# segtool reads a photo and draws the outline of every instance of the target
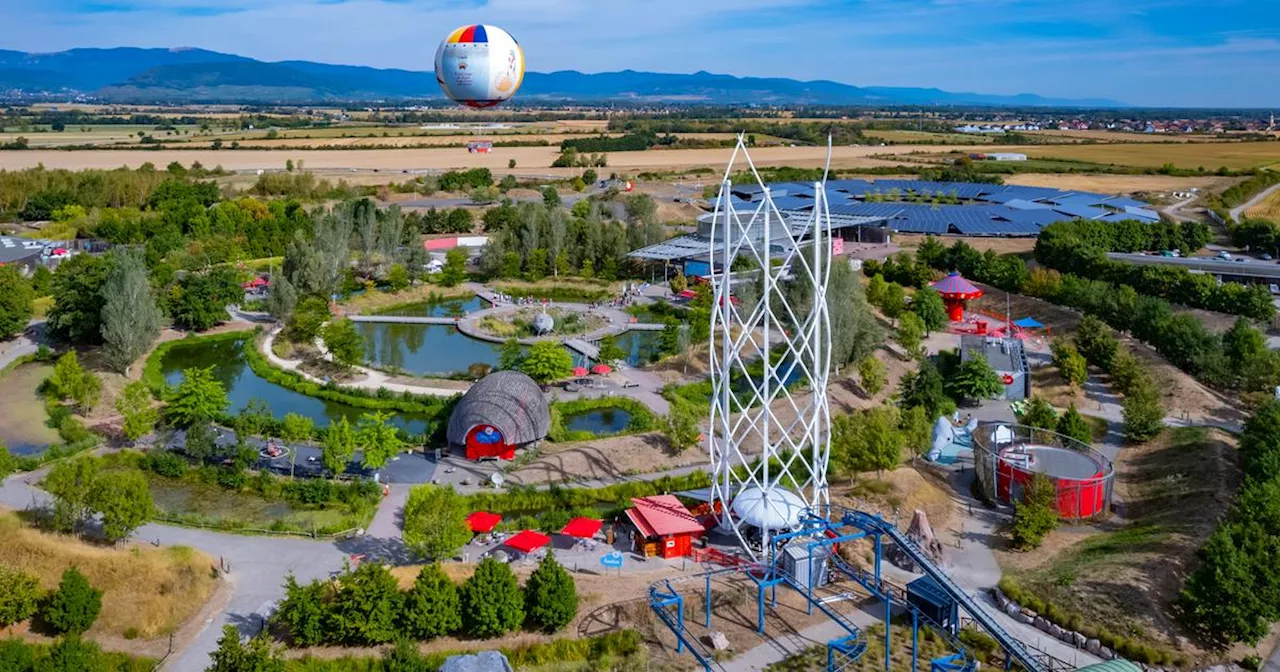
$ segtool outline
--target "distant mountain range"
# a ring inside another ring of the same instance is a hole
[[[106,49],[77,49],[47,54],[0,50],[0,90],[30,93],[86,93],[113,102],[223,102],[300,103],[345,101],[439,99],[441,95],[432,72],[324,64],[306,61],[264,62],[241,56],[191,48],[161,49],[114,48]],[[574,71],[528,72],[519,95],[524,100],[583,102],[679,102],[725,104],[934,105],[1090,107],[1121,107],[1125,104],[1107,99],[1055,99],[1027,93],[1012,96],[949,92],[938,89],[899,87],[859,87],[826,80],[810,81],[718,75],[700,71],[689,75],[626,71],[589,74]]]

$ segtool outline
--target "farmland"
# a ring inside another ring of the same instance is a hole
[[[1260,203],[1249,209],[1246,213],[1248,217],[1257,218],[1268,219],[1273,221],[1280,222],[1280,189],[1272,193]]]
[[[1211,171],[1223,166],[1232,169],[1248,169],[1280,164],[1280,142],[1226,142],[1222,143],[1152,143],[1067,145],[1031,147],[1019,149],[1034,158],[1057,158],[1128,166],[1157,167],[1170,163],[1179,168],[1194,169],[1201,167]]]

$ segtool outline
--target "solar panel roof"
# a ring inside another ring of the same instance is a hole
[[[1072,193],[1062,196],[1045,199],[1042,199],[1046,202],[1054,204],[1059,206],[1084,207],[1096,206],[1105,201],[1106,197],[1097,194],[1077,193]]]
[[[1013,199],[1004,203],[1003,205],[1018,210],[1034,210],[1047,209],[1051,207],[1046,204],[1036,202],[1023,199]]]
[[[1096,219],[1108,213],[1105,209],[1089,206],[1067,205],[1069,206],[1054,206],[1052,210],[1074,217],[1086,219]]]

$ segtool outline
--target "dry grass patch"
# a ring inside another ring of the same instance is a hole
[[[56,588],[63,571],[72,566],[78,567],[94,586],[104,591],[102,612],[89,634],[149,639],[173,632],[187,619],[197,612],[215,591],[217,582],[213,574],[213,559],[188,547],[149,548],[141,546],[114,548],[95,546],[71,537],[46,533],[29,527],[10,512],[0,516],[0,535],[6,540],[0,546],[0,564],[14,566],[39,576],[41,585],[48,589]]]
[[[1268,197],[1258,204],[1251,208],[1246,213],[1247,217],[1266,219],[1280,223],[1280,190],[1271,193]]]
[[[398,292],[371,291],[351,298],[342,304],[343,312],[350,315],[375,313],[393,306],[457,298],[469,298],[474,296],[474,292],[463,287],[446,287],[426,283],[412,286],[405,290]]]
[[[1063,145],[1031,147],[1023,149],[1031,158],[1053,158],[1142,167],[1157,167],[1170,163],[1180,168],[1214,170],[1221,166],[1233,169],[1247,169],[1271,164],[1280,161],[1280,144],[1272,142],[1198,142],[1194,143],[1139,143]]]
[[[1110,194],[1124,194],[1158,192],[1187,191],[1193,188],[1216,191],[1224,189],[1238,182],[1241,178],[1211,176],[1201,177],[1176,177],[1159,175],[1057,174],[1023,173],[1003,177],[1005,184],[1056,188],[1069,191],[1085,191]]]

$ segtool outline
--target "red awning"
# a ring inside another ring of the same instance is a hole
[[[582,517],[572,519],[561,531],[561,534],[579,538],[588,539],[592,537],[599,531],[602,526],[602,521],[598,519]]]
[[[612,368],[606,364],[597,364],[591,368],[591,372],[597,374],[604,375],[612,372]]]
[[[504,545],[508,546],[516,550],[527,553],[537,549],[550,543],[551,539],[549,536],[530,530],[524,530],[507,540]]]
[[[697,295],[696,291],[686,289],[682,291],[678,294],[679,297],[687,299],[694,299]]]
[[[501,521],[502,517],[498,514],[482,511],[478,511],[469,515],[466,520],[471,530],[475,533],[487,533],[492,531]]]
[[[588,369],[584,367],[578,366],[573,369],[573,377],[580,377],[588,375]]]

